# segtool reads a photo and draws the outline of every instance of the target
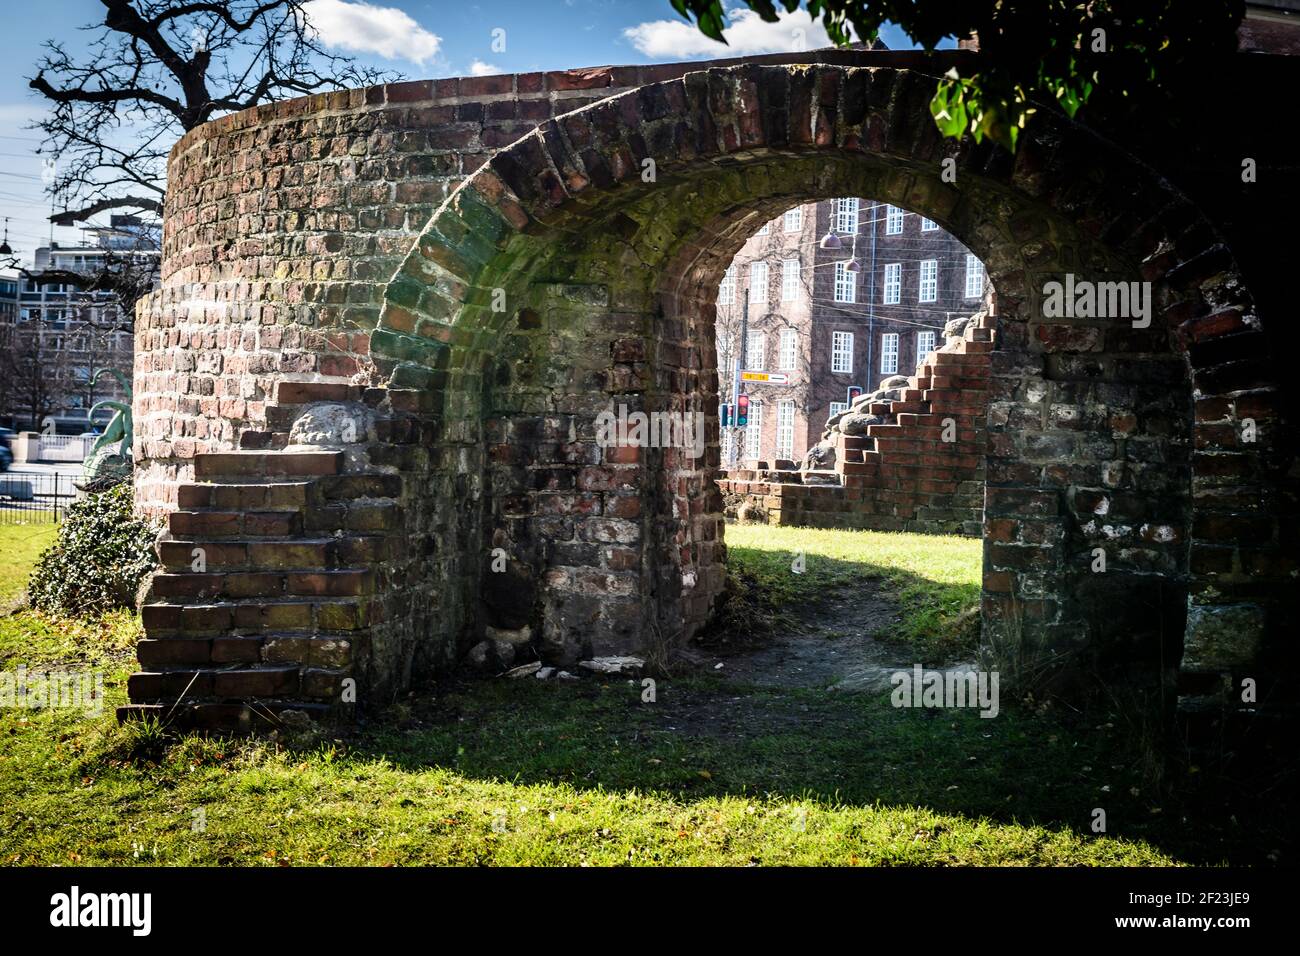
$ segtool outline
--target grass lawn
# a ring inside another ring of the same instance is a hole
[[[1004,702],[999,718],[983,720],[973,711],[895,710],[884,697],[754,687],[701,676],[658,681],[656,701],[643,703],[641,686],[625,680],[540,681],[466,680],[430,687],[346,735],[293,744],[266,739],[168,738],[138,725],[117,727],[110,708],[123,701],[138,622],[127,612],[95,622],[68,622],[23,610],[0,621],[0,663],[7,672],[21,664],[99,668],[104,674],[109,706],[98,717],[71,710],[0,710],[0,863],[86,865],[514,864],[1155,865],[1224,860],[1229,842],[1215,829],[1178,822],[1176,811],[1137,779],[1125,736],[1113,726],[1072,724]],[[843,575],[878,575],[940,616],[973,586],[970,541],[829,532],[728,529],[737,563],[776,580],[787,551],[806,548],[808,569],[782,597],[810,598]],[[1107,808],[1109,833],[1090,832],[1093,808]]]
[[[26,524],[0,524],[0,610],[8,608],[19,598],[26,587],[29,573],[39,554],[54,541],[57,535],[57,524],[43,522]]]

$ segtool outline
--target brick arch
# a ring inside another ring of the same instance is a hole
[[[557,653],[573,654],[575,634],[597,632],[597,650],[633,645],[651,631],[675,636],[697,625],[720,583],[716,509],[706,480],[666,490],[648,476],[677,462],[592,459],[579,422],[612,396],[635,393],[668,403],[708,392],[710,295],[757,210],[830,195],[869,195],[926,213],[983,258],[999,291],[1000,343],[994,360],[986,511],[1006,541],[986,541],[984,616],[989,635],[1028,634],[1051,654],[1089,647],[1182,665],[1187,699],[1254,665],[1266,624],[1268,588],[1281,580],[1245,572],[1251,534],[1276,550],[1279,531],[1239,517],[1269,500],[1270,427],[1249,447],[1231,438],[1249,410],[1270,421],[1275,385],[1250,297],[1229,251],[1200,213],[1157,174],[1092,134],[1062,119],[1041,117],[1014,159],[990,146],[940,141],[926,109],[934,79],[910,71],[819,66],[715,68],[628,92],[549,121],[493,157],[437,210],[388,286],[370,352],[387,386],[438,433],[427,467],[444,496],[426,519],[486,558],[491,547],[513,552],[510,571],[497,577],[450,554],[438,571],[463,602],[446,635],[452,646],[520,594],[533,608],[508,607],[487,625],[506,632],[539,625]],[[1041,282],[1063,273],[1152,282],[1156,312],[1150,330],[1041,318]],[[553,381],[566,398],[557,405],[518,403],[501,416],[483,405],[520,382],[492,381],[515,364],[557,370],[539,359],[580,358],[588,343],[608,347],[599,364],[562,363]],[[631,478],[635,494],[545,488],[516,491],[492,462],[519,454],[536,482],[550,462],[590,482]],[[1104,580],[1086,571],[1094,545],[1114,553]],[[649,512],[612,520],[603,509],[632,497]],[[557,529],[573,535],[569,563],[550,561]],[[945,158],[955,159],[955,184],[940,175]],[[655,182],[640,179],[645,159],[655,161]],[[585,537],[564,523],[569,517],[594,529]],[[533,511],[552,492],[553,516]],[[1222,484],[1231,494],[1191,495]],[[1249,637],[1225,641],[1225,626]],[[690,589],[673,584],[695,571]],[[500,476],[505,491],[484,489]]]

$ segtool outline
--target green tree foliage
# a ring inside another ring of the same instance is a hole
[[[153,547],[158,532],[132,514],[132,485],[125,483],[105,492],[88,495],[70,507],[60,527],[57,541],[41,555],[31,575],[28,590],[30,604],[39,610],[73,616],[101,613],[115,608],[133,606],[137,589],[157,565]]]
[[[1100,106],[1157,109],[1170,102],[1181,81],[1205,66],[1204,56],[1232,52],[1236,47],[1236,30],[1245,12],[1241,0],[901,0],[806,0],[804,4],[814,19],[819,17],[836,45],[874,40],[883,23],[894,24],[923,49],[934,50],[942,41],[977,36],[981,57],[969,67],[953,67],[940,83],[930,107],[938,128],[945,136],[957,138],[968,132],[978,143],[986,136],[1014,152],[1019,135],[1036,111],[1052,104],[1072,117],[1087,104],[1105,100]],[[723,0],[669,0],[675,9],[711,38],[726,43]],[[779,20],[774,0],[739,0],[769,23]],[[802,0],[779,0],[788,12],[799,8]]]

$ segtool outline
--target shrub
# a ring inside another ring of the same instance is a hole
[[[69,508],[59,530],[57,541],[40,556],[30,578],[28,589],[29,603],[40,610],[74,616],[99,613],[120,607],[133,607],[139,585],[157,565],[153,547],[158,531],[133,515],[131,484],[124,483],[108,491],[87,495]]]

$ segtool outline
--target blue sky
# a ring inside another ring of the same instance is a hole
[[[315,0],[312,14],[328,46],[355,56],[361,63],[419,78],[571,68],[582,66],[659,62],[825,46],[825,32],[801,10],[781,24],[764,24],[746,10],[731,17],[731,52],[717,48],[682,21],[667,0],[487,0],[461,3],[444,0]],[[26,87],[44,39],[58,39],[75,51],[90,37],[76,28],[103,19],[103,6],[96,0],[10,0],[5,5],[4,31],[0,31],[0,62],[4,63],[0,89],[0,216],[10,216],[10,243],[25,257],[48,236],[48,199],[43,197],[37,134],[23,127],[42,113],[42,101]],[[894,49],[911,45],[897,30],[886,30],[882,38]],[[57,229],[55,239],[75,242],[78,230]]]

